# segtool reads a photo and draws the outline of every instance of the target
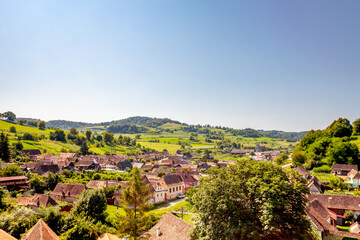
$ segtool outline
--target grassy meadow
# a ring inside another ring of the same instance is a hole
[[[186,148],[194,150],[203,150],[205,149],[216,150],[217,144],[221,140],[214,140],[210,143],[205,141],[206,134],[197,134],[194,140],[190,140],[191,133],[181,130],[182,125],[171,123],[167,123],[157,128],[148,128],[149,132],[136,134],[113,134],[116,140],[120,135],[132,138],[137,137],[136,141],[143,147],[150,148],[159,151],[167,150],[171,154],[175,154],[184,144]],[[24,149],[38,149],[43,153],[45,152],[57,155],[61,152],[75,152],[80,150],[80,147],[70,141],[62,142],[49,140],[51,129],[41,130],[35,127],[25,126],[0,120],[0,131],[9,135],[10,144],[14,144],[19,141],[18,137],[26,133],[36,134],[39,138],[39,141],[21,140]],[[274,149],[286,148],[296,144],[280,139],[274,139],[265,137],[257,138],[248,138],[240,136],[233,136],[221,129],[214,129],[210,128],[211,131],[221,132],[225,139],[241,144],[243,148],[250,147],[254,147],[258,143],[269,148]],[[133,153],[140,150],[139,148],[129,147],[118,145],[111,146],[104,143],[100,145],[90,141],[89,146],[89,150],[96,154],[102,155],[109,154],[127,154],[129,151]],[[103,126],[93,126],[95,127],[79,128],[79,133],[91,130],[93,135],[102,134],[107,129]],[[232,159],[231,156],[215,155],[220,160]],[[9,131],[13,125],[16,129],[16,134]],[[358,137],[355,141],[360,145],[360,140]],[[167,129],[171,131],[163,131],[160,129]]]

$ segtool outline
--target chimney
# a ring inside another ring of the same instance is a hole
[[[39,201],[39,197],[37,197],[36,202],[36,203],[39,208],[40,204]]]
[[[157,227],[156,234],[157,236],[161,236],[161,234],[160,227]]]

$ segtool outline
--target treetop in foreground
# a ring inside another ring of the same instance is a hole
[[[301,239],[313,239],[312,231],[310,223],[305,214],[306,201],[306,195],[308,191],[303,180],[298,174],[293,171],[286,173],[280,168],[270,163],[241,159],[234,165],[219,169],[212,170],[207,177],[202,180],[200,187],[192,198],[196,212],[198,213],[198,220],[193,233],[193,238],[208,239]]]

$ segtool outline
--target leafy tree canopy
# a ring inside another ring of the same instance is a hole
[[[0,172],[0,176],[2,177],[19,176],[23,175],[23,173],[20,168],[19,166],[15,165],[8,165],[4,167]]]
[[[210,172],[208,177],[203,179],[200,186],[192,198],[195,209],[199,217],[194,232],[194,236],[207,239],[312,239],[312,232],[310,224],[305,213],[306,195],[308,190],[299,175],[292,171],[287,174],[280,168],[270,163],[241,159],[237,163],[226,168],[216,169]]]
[[[95,220],[104,221],[106,217],[106,215],[105,211],[107,206],[106,197],[103,189],[90,189],[92,190],[87,190],[82,192],[75,203],[72,211],[77,214],[79,214],[83,212],[85,215],[90,217]]]

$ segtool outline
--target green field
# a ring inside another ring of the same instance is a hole
[[[16,127],[17,133],[26,133],[24,132],[39,134],[37,135],[42,135],[40,134],[47,136],[50,134],[51,130],[47,129],[45,130],[41,130],[37,128],[33,127],[24,126],[0,120],[0,130],[4,132],[10,132],[10,127],[12,126]]]
[[[186,209],[188,214],[184,214],[184,220],[192,224],[193,224],[192,219],[193,215],[191,211],[191,204],[187,201],[182,201],[170,207],[168,207],[169,203],[168,202],[156,205],[154,205],[154,207],[149,213],[159,218],[166,213],[176,211],[176,212],[181,211],[181,207],[182,208]],[[120,207],[113,206],[108,204],[107,208],[106,213],[108,213],[108,218],[112,220],[114,220],[115,219],[117,214],[124,216],[125,214],[124,210]]]
[[[354,142],[358,147],[360,150],[360,137],[358,136],[353,138],[355,139],[353,140],[351,141]]]
[[[158,151],[168,150],[170,154],[174,154],[181,149],[181,145],[185,145],[185,148],[195,151],[207,149],[214,151],[217,149],[217,144],[220,140],[213,139],[211,143],[205,141],[206,134],[197,134],[194,140],[190,140],[192,133],[181,130],[182,126],[174,123],[167,123],[157,128],[147,128],[149,132],[137,134],[113,134],[116,140],[120,135],[129,137],[133,139],[137,136],[141,135],[136,141],[143,147],[149,148]],[[47,152],[57,155],[61,152],[76,152],[80,150],[79,146],[70,141],[63,142],[48,140],[52,130],[47,129],[43,130],[33,127],[24,126],[3,121],[0,121],[0,130],[10,135],[9,136],[10,144],[14,144],[19,141],[17,138],[25,133],[35,134],[41,139],[37,141],[21,140],[24,149],[39,149],[42,153]],[[257,138],[248,138],[240,136],[234,136],[221,129],[209,128],[213,132],[221,132],[224,136],[224,138],[236,143],[241,144],[243,148],[250,147],[254,148],[257,143],[272,149],[288,148],[290,146],[294,145],[294,143],[290,143],[280,139],[273,139],[265,137]],[[93,141],[88,143],[89,150],[96,154],[102,155],[119,153],[132,155],[140,152],[140,148],[122,146],[118,144],[108,145],[103,142],[101,144]],[[95,127],[79,128],[80,135],[87,130],[93,131],[93,135],[100,134],[107,129],[103,126],[93,126]],[[233,158],[226,156],[219,155],[215,156],[220,160],[233,160]],[[16,127],[16,133],[10,133],[10,126]],[[355,142],[360,145],[360,140],[358,137]],[[170,131],[163,131],[168,128]]]

